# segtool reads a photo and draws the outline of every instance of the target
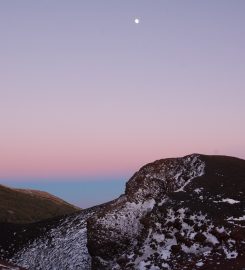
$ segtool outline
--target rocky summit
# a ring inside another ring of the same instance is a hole
[[[3,237],[0,232],[0,254],[3,259],[28,269],[67,269],[122,270],[126,269],[153,270],[177,270],[181,269],[194,270],[228,269],[241,270],[245,269],[245,160],[224,156],[210,156],[194,154],[180,158],[162,159],[146,165],[133,175],[126,185],[125,193],[114,201],[63,217],[26,225],[0,224],[0,230],[5,232]]]

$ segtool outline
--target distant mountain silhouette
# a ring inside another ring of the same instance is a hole
[[[62,200],[61,199],[46,192],[34,190],[24,189],[15,189],[0,185],[0,222],[11,223],[31,223],[50,218],[67,214],[71,214],[81,209],[72,205]]]
[[[240,270],[245,269],[245,160],[223,156],[210,156],[193,154],[180,158],[164,159],[153,162],[143,167],[127,182],[125,193],[115,200],[102,205],[80,211],[74,214],[27,225],[16,225],[4,224],[0,225],[0,243],[1,257],[28,269],[37,269],[47,270],[51,269],[110,270],[138,269],[161,270],[178,270],[182,269],[193,270],[224,270],[229,269]]]

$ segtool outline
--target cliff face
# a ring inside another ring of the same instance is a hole
[[[212,263],[225,264],[232,262],[240,265],[244,259],[245,241],[245,162],[241,160],[227,157],[209,156],[203,156],[194,154],[183,158],[160,160],[145,166],[127,182],[125,194],[89,219],[88,224],[88,248],[92,258],[92,269],[182,269],[183,265],[190,269],[201,268]]]
[[[50,269],[110,270],[139,269],[162,270],[229,269],[240,270],[245,268],[245,161],[240,159],[222,156],[209,156],[194,154],[181,158],[165,159],[156,161],[143,167],[127,182],[125,193],[117,199],[103,205],[81,211],[75,214],[53,220],[7,229],[5,243],[12,243],[11,246],[1,245],[0,257],[10,259],[15,263],[30,269]]]

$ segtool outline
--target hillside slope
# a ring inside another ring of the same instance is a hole
[[[0,225],[0,231],[4,232],[5,238],[0,233],[0,256],[28,269],[45,270],[57,269],[102,270],[198,270],[221,270],[226,269],[241,270],[245,268],[245,160],[222,156],[209,156],[195,154],[179,158],[158,160],[143,167],[127,182],[125,193],[117,199],[100,206],[88,209],[66,217],[29,225],[20,225],[13,227]]]
[[[30,223],[67,214],[73,213],[80,209],[46,192],[39,191],[35,190],[15,189],[0,185],[0,223]]]
[[[88,252],[87,245],[87,219],[92,216],[95,212],[99,212],[106,205],[102,205],[76,212],[76,213],[65,216],[30,224],[0,224],[0,259],[8,260],[27,269],[41,269],[46,270],[61,269],[75,269],[84,270],[91,269],[91,257]]]

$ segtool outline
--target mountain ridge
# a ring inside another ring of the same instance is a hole
[[[52,221],[36,226],[43,232],[33,237],[31,241],[25,240],[15,251],[11,252],[11,247],[4,256],[20,266],[31,269],[54,269],[107,270],[137,270],[177,270],[181,269],[194,270],[228,269],[241,270],[245,265],[245,160],[226,156],[213,156],[194,154],[184,157],[158,160],[144,166],[130,178],[126,185],[125,192],[117,199],[99,206],[87,209],[66,217],[57,219],[51,227]],[[23,228],[19,232],[25,239]],[[24,228],[28,231],[32,229]]]
[[[73,213],[81,209],[75,206],[74,206],[55,196],[43,191],[28,189],[19,189],[8,187],[9,186],[0,185],[0,222],[11,223],[29,223],[36,222],[42,220]]]

